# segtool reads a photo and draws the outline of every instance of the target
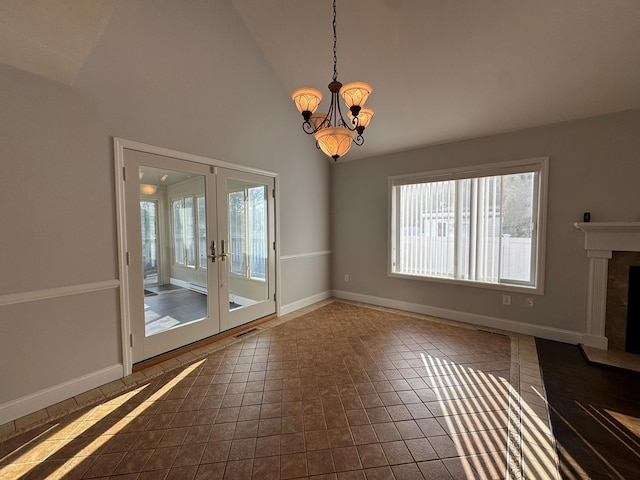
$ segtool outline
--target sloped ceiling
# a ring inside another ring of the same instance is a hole
[[[337,0],[338,71],[341,82],[366,81],[375,89],[367,104],[377,112],[365,136],[365,146],[350,149],[349,159],[492,134],[640,107],[640,0],[366,0]],[[319,88],[327,98],[332,72],[332,0],[283,0],[263,2],[252,0],[232,0],[236,8],[288,91],[304,86]]]
[[[0,62],[70,85],[72,84],[78,72],[100,38],[120,0],[0,0]]]
[[[338,0],[338,75],[343,83],[360,80],[372,83],[374,91],[367,104],[376,112],[363,146],[353,148],[344,160],[359,158],[542,125],[640,107],[640,0]],[[73,84],[76,75],[99,40],[120,0],[0,0],[0,61],[64,83]],[[287,92],[301,86],[315,86],[327,96],[333,70],[332,0],[231,0],[234,7]],[[303,135],[299,125],[291,125],[291,135]],[[236,107],[250,111],[255,105]]]

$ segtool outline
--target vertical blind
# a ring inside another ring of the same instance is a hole
[[[429,181],[422,176],[413,182],[405,178],[392,186],[392,273],[404,275],[467,280],[486,283],[509,283],[533,286],[535,282],[535,266],[537,247],[536,225],[539,206],[539,169],[508,174]]]

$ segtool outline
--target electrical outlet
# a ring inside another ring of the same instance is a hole
[[[349,282],[349,274],[344,274],[344,282],[347,283]]]
[[[502,299],[502,304],[508,306],[512,305],[511,304],[511,295],[505,294],[503,294]]]
[[[534,308],[534,298],[530,297],[527,297],[525,300],[525,304],[526,308]]]

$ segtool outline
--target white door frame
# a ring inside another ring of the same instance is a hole
[[[121,138],[114,136],[114,156],[118,257],[120,285],[120,312],[121,320],[123,373],[125,377],[132,373],[131,330],[131,320],[129,312],[129,283],[127,264],[127,237],[125,207],[124,169],[124,150],[126,149],[169,157],[222,168],[261,175],[274,178],[275,188],[275,228],[276,246],[275,251],[276,273],[276,292],[278,292],[276,303],[276,314],[280,316],[280,249],[279,234],[280,230],[279,221],[279,178],[278,174],[192,154]]]

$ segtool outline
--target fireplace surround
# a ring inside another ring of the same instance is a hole
[[[584,232],[585,236],[584,246],[589,260],[589,271],[587,301],[587,325],[583,340],[584,345],[605,350],[608,349],[608,339],[605,334],[608,273],[608,264],[614,251],[627,252],[640,252],[640,222],[578,222],[573,225]]]

